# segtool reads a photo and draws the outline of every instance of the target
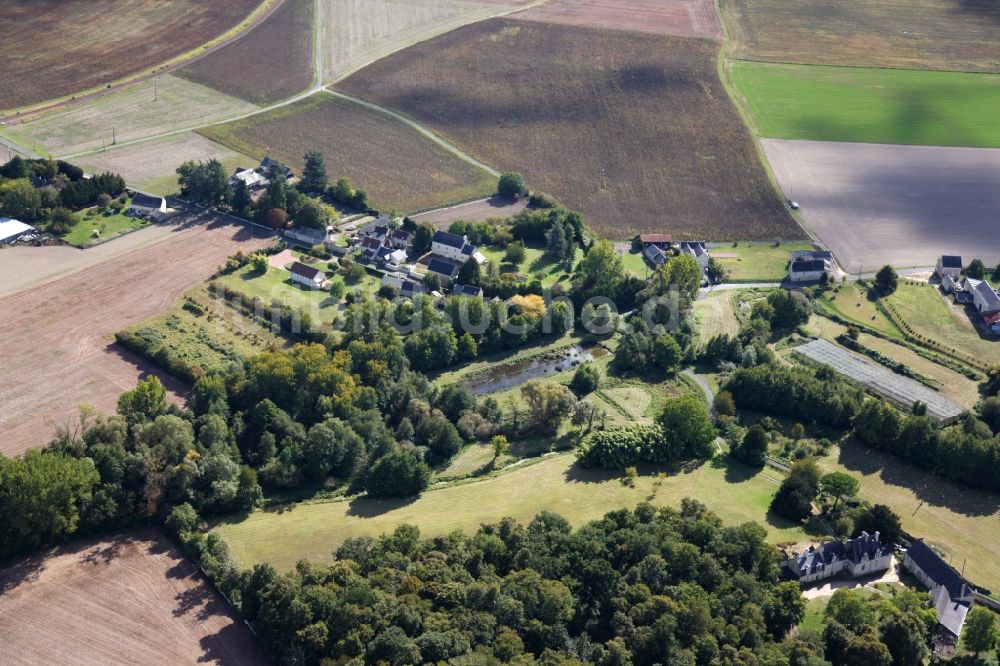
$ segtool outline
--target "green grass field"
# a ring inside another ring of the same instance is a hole
[[[878,307],[874,300],[870,300],[865,289],[858,287],[855,282],[837,286],[823,293],[818,299],[821,307],[826,307],[832,312],[846,319],[876,330],[893,338],[903,339],[903,335],[887,316]]]
[[[706,298],[694,302],[693,307],[694,316],[698,326],[698,346],[701,347],[707,344],[713,337],[723,334],[734,336],[738,335],[740,328],[739,321],[734,312],[732,302],[734,294],[730,291],[718,291],[709,294]]]
[[[901,282],[900,287],[887,300],[914,331],[919,335],[935,339],[946,345],[991,364],[1000,363],[1000,341],[982,338],[971,322],[963,306],[955,306],[939,293],[937,287],[924,284],[906,284]]]
[[[1000,106],[1000,75],[967,73],[777,64],[729,60],[727,67],[744,105],[761,136],[776,138],[899,144],[981,147],[1000,147],[1000,124],[984,120],[993,117]]]
[[[78,223],[68,232],[59,238],[69,243],[78,246],[86,246],[101,241],[105,241],[127,232],[147,226],[149,221],[118,213],[108,216],[99,213],[96,208],[90,208],[78,213]],[[100,231],[99,237],[94,237],[94,230]],[[129,202],[125,204],[126,211]]]
[[[790,254],[793,250],[810,250],[815,248],[811,243],[802,242],[784,243],[776,245],[772,242],[758,242],[754,243],[740,243],[736,245],[719,245],[708,250],[729,273],[727,281],[734,282],[779,282],[787,277]]]
[[[237,522],[221,523],[216,529],[244,566],[266,561],[285,571],[301,559],[328,563],[332,551],[347,538],[388,533],[401,523],[417,525],[425,537],[446,534],[454,530],[473,531],[483,522],[494,522],[508,515],[526,523],[542,510],[556,511],[575,525],[600,517],[615,508],[630,507],[648,499],[657,505],[676,506],[683,497],[698,498],[730,525],[754,520],[765,526],[772,542],[799,541],[806,537],[800,528],[780,518],[768,515],[768,506],[777,487],[776,482],[741,466],[725,467],[707,463],[690,472],[669,476],[657,491],[655,469],[643,469],[634,489],[622,484],[619,473],[580,469],[571,454],[558,455],[482,480],[426,491],[418,499],[388,500],[357,500],[301,504],[288,508],[257,511]]]

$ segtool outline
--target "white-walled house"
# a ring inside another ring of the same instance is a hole
[[[832,253],[824,250],[796,250],[791,253],[789,272],[789,281],[794,282],[806,282],[819,281],[832,270]]]
[[[938,258],[935,270],[935,275],[942,279],[948,276],[956,280],[960,277],[962,269],[962,260],[961,256],[949,255],[943,255]]]
[[[690,254],[697,260],[703,271],[707,269],[709,262],[710,256],[707,248],[707,244],[703,241],[684,241],[679,243],[679,254]]]
[[[431,253],[436,256],[460,263],[464,263],[469,258],[477,253],[477,248],[469,243],[466,236],[461,236],[443,231],[436,231],[432,239]]]
[[[784,558],[780,565],[789,577],[801,583],[810,583],[838,576],[854,578],[869,576],[888,569],[892,562],[892,549],[881,543],[879,532],[870,535],[863,531],[859,537],[846,541],[831,541],[809,549],[800,553],[793,552],[791,557]]]
[[[137,217],[148,217],[166,213],[167,207],[165,198],[151,196],[138,192],[133,195],[128,212],[129,215]]]
[[[326,276],[322,271],[306,265],[300,262],[295,262],[289,270],[292,280],[299,283],[315,289],[323,289],[327,284]]]

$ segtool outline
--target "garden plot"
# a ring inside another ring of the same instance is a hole
[[[838,347],[828,341],[820,339],[795,348],[795,352],[811,360],[830,367],[840,374],[896,403],[911,407],[917,401],[927,404],[927,414],[941,420],[952,419],[962,414],[966,408],[941,396],[936,392],[911,379],[896,374],[885,368]]]

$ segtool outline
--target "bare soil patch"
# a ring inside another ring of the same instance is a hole
[[[113,344],[112,333],[171,307],[182,292],[209,277],[227,256],[239,249],[248,250],[265,245],[265,239],[255,238],[245,227],[221,222],[202,212],[172,219],[173,231],[164,239],[57,280],[0,299],[0,380],[0,432],[4,433],[0,448],[8,456],[47,443],[55,425],[74,420],[78,405],[86,403],[106,411],[114,410],[120,392],[133,387],[142,375],[157,374],[176,400],[187,388]]]
[[[13,109],[89,89],[156,65],[191,50],[234,27],[257,7],[259,0],[216,0],[212,2],[185,0],[151,3],[145,0],[90,0],[86,2],[66,2],[62,0],[13,0],[0,3],[0,25],[5,26],[3,50],[0,54],[0,109]]]
[[[712,0],[552,0],[544,4],[515,14],[513,18],[576,26],[602,28],[687,37],[704,37],[722,40],[723,34],[722,25]]]
[[[730,32],[730,55],[746,59],[796,63],[993,72],[1000,72],[1000,4],[992,0],[881,0],[877,2],[844,2],[837,0],[722,0],[720,6]]]
[[[796,238],[803,236],[765,175],[745,126],[719,80],[716,65],[716,42],[503,19],[494,19],[459,29],[389,57],[348,78],[341,86],[350,93],[407,114],[496,169],[522,172],[533,189],[549,192],[572,209],[582,211],[593,230],[616,240],[651,231],[714,239]]]
[[[1000,237],[993,233],[1000,204],[1000,149],[958,148],[762,139],[763,148],[782,189],[802,206],[800,212],[806,225],[833,251],[842,268],[848,272],[873,271],[886,264],[898,267],[933,266],[940,254],[962,255],[968,263],[974,256],[993,266],[1000,260]]]
[[[72,664],[102,666],[109,664],[267,664],[250,632],[192,563],[155,530],[147,529],[114,538],[80,541],[28,558],[0,571],[0,632],[5,638],[0,644],[0,664]]]
[[[265,20],[233,42],[188,66],[177,71],[177,75],[255,104],[264,105],[287,99],[308,89],[313,80],[313,40],[314,0],[286,0],[283,4]]]
[[[444,208],[440,208],[409,216],[418,223],[429,222],[440,229],[447,229],[454,221],[483,221],[494,218],[508,218],[518,215],[528,207],[527,198],[515,201],[497,195],[491,197]]]
[[[421,210],[487,195],[496,190],[496,179],[475,166],[458,158],[402,122],[386,114],[325,93],[319,93],[297,103],[229,124],[206,127],[200,133],[237,151],[258,158],[267,154],[301,170],[305,152],[313,148],[323,153],[330,178],[348,177],[356,187],[364,189],[376,206],[406,212]]]

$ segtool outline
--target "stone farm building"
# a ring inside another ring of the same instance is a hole
[[[902,565],[929,589],[936,612],[940,629],[946,632],[944,638],[957,641],[976,593],[966,582],[962,576],[921,540],[917,539],[907,548]]]
[[[881,543],[879,532],[870,535],[863,531],[859,537],[846,541],[836,540],[812,547],[800,553],[794,552],[782,560],[781,567],[786,576],[801,583],[811,583],[832,578],[836,576],[854,578],[865,577],[888,569],[892,561],[892,550]]]

